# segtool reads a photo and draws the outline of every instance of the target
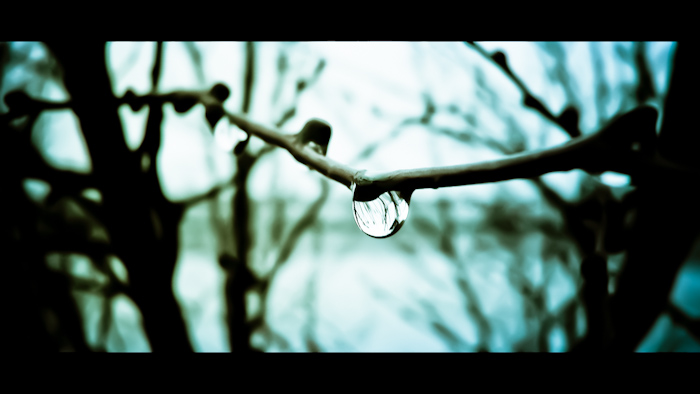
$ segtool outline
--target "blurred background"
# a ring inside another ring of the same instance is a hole
[[[587,335],[589,324],[583,299],[580,266],[587,235],[599,222],[600,201],[620,202],[635,189],[628,176],[609,172],[592,176],[582,171],[548,174],[538,179],[415,191],[407,221],[399,232],[385,240],[368,237],[354,223],[350,190],[295,161],[289,153],[253,137],[241,155],[230,151],[246,135],[223,119],[210,126],[202,104],[180,114],[168,102],[159,109],[118,106],[110,127],[84,121],[80,110],[58,109],[16,118],[7,126],[22,160],[43,163],[41,171],[12,162],[13,218],[3,230],[14,246],[11,264],[17,277],[19,333],[28,347],[40,350],[133,352],[181,349],[203,352],[256,351],[392,352],[569,351]],[[0,43],[2,72],[0,98],[20,89],[34,99],[61,102],[102,86],[70,68],[105,74],[113,96],[208,89],[220,82],[232,91],[223,104],[228,112],[243,113],[256,122],[296,134],[310,118],[321,118],[333,126],[327,157],[358,169],[382,171],[473,163],[564,143],[572,137],[524,103],[522,91],[496,63],[473,46],[458,42],[113,42],[84,54],[35,42]],[[668,42],[477,42],[486,53],[502,52],[512,73],[555,115],[573,107],[581,134],[593,133],[617,115],[645,103],[658,108],[662,125],[677,43]],[[632,348],[637,351],[699,351],[697,320],[700,316],[700,243],[693,227],[693,246],[674,271],[670,294]],[[620,247],[608,252],[608,294],[614,297],[627,262],[627,249]],[[0,99],[0,114],[7,116],[13,108]],[[107,133],[122,133],[102,144]]]

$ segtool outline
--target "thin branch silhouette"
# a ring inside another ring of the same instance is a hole
[[[575,138],[582,135],[578,127],[570,127],[559,117],[554,116],[552,112],[538,99],[532,94],[519,77],[514,74],[508,65],[505,55],[501,52],[497,52],[490,54],[480,45],[472,41],[467,41],[466,44],[491,61],[502,70],[505,75],[516,85],[523,94],[524,104],[540,113],[543,116],[566,132],[570,137]]]

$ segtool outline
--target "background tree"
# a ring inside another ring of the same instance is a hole
[[[679,131],[690,111],[680,108],[678,89],[686,88],[682,53],[675,44],[639,43],[444,44],[320,43],[151,43],[80,46],[52,43],[3,43],[2,127],[11,140],[8,164],[18,169],[7,179],[14,206],[6,230],[11,246],[12,277],[23,278],[22,301],[16,305],[16,335],[38,349],[89,350],[266,350],[478,350],[697,349],[697,317],[687,300],[697,296],[693,253],[684,267],[697,234],[697,210],[688,189],[698,168],[689,149],[697,135]],[[610,187],[611,172],[590,176],[580,171],[470,186],[417,191],[411,198],[409,219],[399,233],[381,241],[358,232],[351,219],[349,183],[359,181],[357,194],[385,185],[377,171],[476,163],[593,136],[621,114],[647,103],[661,110],[657,137],[642,120],[620,128],[626,147],[611,139],[612,162],[625,169],[634,163],[630,185]],[[677,344],[639,344],[660,315],[670,316],[677,331],[661,335]],[[61,160],[60,143],[45,140],[74,138],[77,148]],[[329,145],[324,127],[303,128],[315,116],[333,126]],[[359,55],[375,67],[364,75],[351,70],[363,67]],[[591,67],[571,66],[572,59],[589,58]],[[580,78],[593,73],[592,93]],[[527,58],[541,59],[538,72]],[[672,75],[666,62],[676,53]],[[376,171],[358,178],[355,169]],[[537,74],[547,77],[549,84],[537,83]],[[396,67],[410,58],[412,67]]]

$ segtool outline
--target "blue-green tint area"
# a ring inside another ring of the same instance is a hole
[[[630,183],[630,176],[628,175],[618,173],[610,171],[606,171],[600,175],[601,182],[609,186],[613,187],[617,187],[628,186]]]
[[[32,131],[32,141],[46,161],[51,165],[59,169],[72,171],[80,173],[89,173],[92,166],[86,143],[81,131],[77,116],[70,110],[58,110],[54,111],[46,111],[40,114]]]
[[[671,302],[684,312],[690,319],[700,319],[700,240],[698,240],[688,260],[681,269],[677,276],[675,284],[670,297]]]
[[[549,350],[552,352],[561,352],[566,350],[567,348],[566,338],[566,334],[563,328],[559,326],[554,326],[550,331],[549,338]]]
[[[37,203],[43,203],[51,191],[51,186],[47,182],[37,179],[26,178],[23,182],[23,187],[25,192],[29,198],[33,201]]]
[[[145,133],[145,129],[147,118],[149,111],[148,107],[145,106],[138,111],[134,112],[127,104],[120,106],[118,110],[121,121],[124,128],[124,138],[130,150],[135,151],[139,148],[143,140]]]
[[[100,191],[94,188],[86,188],[88,189],[84,189],[81,193],[81,196],[98,204],[102,202],[102,195]]]
[[[692,336],[686,329],[673,322],[673,320],[666,314],[662,314],[655,323],[645,339],[640,345],[636,352],[700,352],[700,341]]]
[[[118,280],[124,284],[128,284],[129,280],[128,277],[128,272],[126,268],[121,260],[115,256],[109,256],[108,259],[109,268],[113,273],[117,280]]]
[[[238,157],[232,150],[247,135],[225,118],[209,125],[207,108],[200,102],[182,114],[173,103],[164,103],[157,138],[160,145],[148,154],[147,122],[154,112],[147,104],[135,111],[127,104],[114,105],[128,160],[114,165],[118,176],[130,173],[130,203],[144,202],[142,227],[154,227],[148,242],[161,243],[168,234],[173,235],[171,290],[193,351],[228,352],[239,343],[231,334],[232,309],[245,305],[246,313],[237,324],[250,330],[244,344],[265,352],[514,352],[567,352],[590,332],[582,299],[581,244],[570,224],[570,208],[606,195],[619,203],[638,187],[628,175],[612,172],[591,175],[581,170],[551,173],[536,179],[414,191],[401,213],[382,215],[381,230],[372,230],[352,200],[352,191],[297,162],[292,155],[253,136]],[[496,62],[461,42],[203,42],[164,42],[157,86],[152,86],[157,45],[152,42],[113,42],[106,46],[105,56],[112,93],[119,99],[131,90],[136,96],[185,90],[205,92],[218,82],[231,89],[222,108],[289,134],[298,133],[310,118],[319,118],[332,126],[326,157],[357,169],[375,172],[476,163],[566,143],[571,135],[525,103],[523,93]],[[480,44],[487,53],[503,52],[512,73],[556,118],[571,106],[577,110],[575,126],[583,135],[597,131],[611,119],[644,103],[657,106],[663,119],[675,42],[567,42],[563,43],[487,42]],[[102,255],[48,250],[44,268],[69,279],[69,291],[78,306],[87,346],[92,350],[147,352],[156,347],[143,325],[148,316],[125,288],[140,284],[127,254],[112,250],[113,232],[99,210],[119,206],[103,183],[91,181],[75,188],[42,179],[24,178],[22,195],[81,232]],[[70,174],[99,177],[76,113],[67,108],[42,112],[25,136],[47,165]],[[22,90],[34,98],[56,102],[70,99],[55,59],[42,43],[9,43],[0,86],[0,115],[10,111],[3,99],[9,91]],[[661,315],[637,351],[698,351],[698,342],[671,311]],[[677,277],[668,302],[691,320],[700,318],[700,252],[695,248]],[[614,295],[628,255],[622,250],[612,250],[608,259],[608,294]],[[166,221],[152,209],[154,189],[170,203],[187,202],[178,220]],[[249,282],[239,294],[231,291],[236,271]],[[598,226],[597,210],[586,217],[585,229]],[[39,232],[54,222],[40,221]]]

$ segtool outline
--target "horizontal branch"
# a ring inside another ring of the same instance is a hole
[[[268,143],[282,148],[286,150],[299,162],[306,165],[327,177],[336,181],[350,188],[358,171],[346,165],[337,162],[319,153],[309,144],[305,144],[294,135],[284,134],[279,131],[253,122],[243,116],[234,114],[227,113],[229,120],[243,130],[259,138]]]
[[[329,178],[351,188],[355,184],[354,199],[361,201],[370,201],[387,191],[400,190],[409,195],[416,189],[445,187],[533,178],[552,172],[580,169],[590,172],[614,171],[634,176],[644,176],[653,171],[697,177],[698,169],[681,167],[666,160],[657,153],[655,145],[657,110],[651,107],[642,106],[614,119],[607,126],[595,133],[575,138],[559,146],[511,155],[503,159],[455,166],[401,170],[379,174],[371,174],[334,161],[325,155],[330,136],[330,126],[319,120],[311,119],[300,133],[286,134],[276,129],[259,124],[242,115],[225,112],[223,102],[228,96],[228,87],[218,84],[208,91],[184,91],[139,97],[129,91],[116,101],[129,104],[134,109],[145,104],[172,102],[177,112],[185,112],[199,102],[205,106],[208,120],[212,126],[223,116],[250,135],[254,135],[271,145],[285,149],[299,162]],[[217,192],[213,190],[202,197],[206,199]]]
[[[641,107],[616,119],[607,127],[596,133],[578,137],[563,145],[512,155],[502,159],[478,163],[454,166],[403,170],[371,175],[334,161],[299,142],[295,135],[284,134],[279,131],[258,124],[240,115],[228,114],[229,120],[245,131],[288,151],[300,162],[348,187],[356,185],[354,199],[364,201],[371,200],[389,190],[402,190],[411,192],[417,189],[457,186],[536,177],[552,172],[573,170],[578,168],[591,172],[616,171],[637,176],[652,170],[665,170],[698,176],[698,170],[675,166],[657,155],[648,154],[647,146],[640,152],[633,150],[632,145],[644,134],[654,133],[657,111],[650,107]]]
[[[656,154],[653,146],[649,146],[649,136],[655,136],[655,126],[658,113],[653,107],[640,107],[615,119],[606,127],[595,133],[579,137],[559,146],[511,155],[498,160],[455,166],[402,170],[379,174],[370,174],[335,161],[325,156],[325,148],[321,151],[303,135],[308,125],[319,121],[311,120],[299,134],[288,134],[274,128],[259,124],[242,115],[224,112],[229,121],[250,135],[254,135],[271,145],[285,149],[299,162],[349,188],[355,185],[354,199],[362,201],[374,200],[382,193],[393,190],[403,190],[409,194],[417,189],[457,186],[536,177],[552,172],[580,169],[592,172],[615,171],[635,176],[658,170],[697,176],[699,171],[673,165]],[[222,102],[213,99],[210,92],[179,92],[158,96],[162,99],[191,99],[197,96],[210,112],[214,107],[223,111]],[[635,150],[633,145],[642,141],[641,149]]]

